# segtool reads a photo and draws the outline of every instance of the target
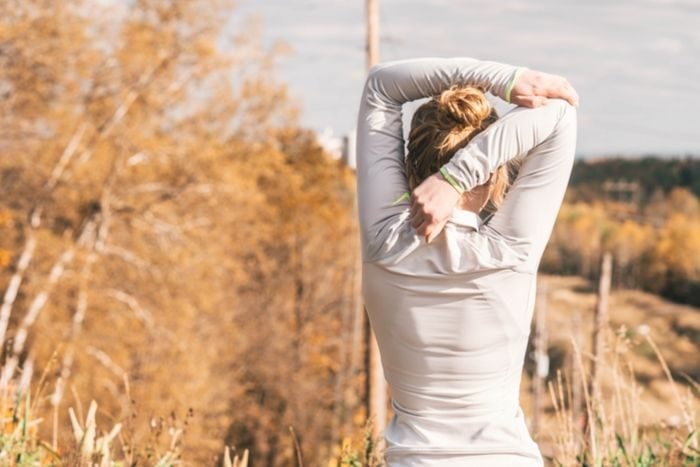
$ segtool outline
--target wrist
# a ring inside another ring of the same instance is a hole
[[[461,196],[465,191],[463,187],[452,177],[444,166],[442,166],[439,171],[439,177],[441,178],[453,187],[457,192]]]
[[[511,103],[513,87],[514,89],[516,82],[523,72],[528,69],[524,67],[518,67],[515,71],[511,80],[506,89],[504,98],[506,102]]]

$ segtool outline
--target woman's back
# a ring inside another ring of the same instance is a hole
[[[456,465],[541,465],[539,450],[528,434],[519,404],[519,388],[533,307],[536,276],[529,271],[519,271],[504,262],[498,265],[473,262],[475,267],[460,273],[450,272],[456,262],[465,261],[463,256],[455,257],[454,252],[460,252],[474,260],[483,247],[485,234],[449,221],[442,234],[430,244],[423,244],[393,267],[377,263],[365,263],[363,273],[363,293],[367,310],[380,350],[385,376],[391,388],[394,418],[385,431],[387,461],[391,465],[448,465],[445,455]],[[479,454],[504,454],[500,464],[490,464]]]

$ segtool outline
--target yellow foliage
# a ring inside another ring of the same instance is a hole
[[[625,220],[620,224],[616,225],[609,244],[610,249],[614,256],[617,263],[621,265],[626,265],[639,260],[644,252],[648,250],[654,241],[655,234],[651,226],[639,224],[631,220]]]
[[[671,272],[679,276],[694,280],[700,280],[700,219],[692,219],[682,212],[674,212],[660,231],[659,237],[653,249],[653,272],[660,274]]]
[[[686,188],[674,188],[666,197],[660,191],[642,213],[632,205],[618,202],[566,203],[561,208],[557,222],[543,259],[543,266],[550,272],[573,272],[594,278],[597,273],[602,252],[609,251],[613,254],[616,280],[619,284],[632,287],[641,287],[656,292],[667,290],[692,290],[689,285],[700,280],[700,201]],[[684,299],[676,291],[675,299]]]
[[[7,266],[11,261],[12,256],[11,252],[6,250],[0,249],[0,268]]]
[[[669,208],[669,214],[681,213],[691,218],[697,219],[700,218],[700,201],[694,194],[684,187],[675,187],[669,193],[666,204]]]
[[[41,214],[32,236],[37,241],[21,283],[7,335],[14,335],[32,299],[46,292],[25,342],[41,366],[59,343],[69,341],[76,353],[45,381],[53,391],[59,375],[67,374],[66,384],[79,400],[96,399],[104,416],[120,418],[129,402],[121,393],[122,375],[134,376],[131,389],[143,415],[179,412],[192,408],[200,419],[188,426],[186,462],[207,466],[225,438],[244,442],[258,457],[280,465],[294,456],[288,439],[275,433],[278,427],[292,425],[305,435],[299,440],[309,465],[318,465],[317,445],[328,446],[333,424],[351,424],[331,403],[309,405],[311,400],[338,401],[351,409],[360,402],[348,402],[362,385],[339,370],[350,351],[349,339],[326,338],[347,332],[347,299],[355,263],[356,220],[353,216],[354,179],[351,172],[326,155],[312,131],[301,129],[285,86],[274,80],[273,54],[239,31],[234,45],[228,44],[229,1],[198,0],[172,3],[150,0],[120,3],[116,15],[110,15],[115,2],[101,2],[89,15],[73,0],[55,4],[26,0],[0,16],[0,42],[7,45],[2,73],[13,99],[0,100],[5,126],[0,171],[7,175],[0,186],[0,200],[13,208],[7,215],[0,204],[0,266],[10,261],[9,253],[25,252],[28,214],[38,205]],[[137,446],[149,438],[148,424],[139,419],[129,444]],[[17,235],[5,235],[8,215],[17,220]],[[9,271],[0,269],[0,283],[8,283]],[[252,423],[251,432],[237,433],[238,427]],[[341,389],[337,382],[352,379]],[[65,394],[57,410],[64,410]]]
[[[5,210],[0,210],[0,227],[2,227],[8,225],[12,219],[12,215],[11,211]]]

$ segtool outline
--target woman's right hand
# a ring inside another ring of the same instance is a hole
[[[431,242],[443,228],[453,209],[457,204],[461,196],[443,177],[439,172],[428,177],[412,191],[410,199],[411,203],[411,213],[410,222],[418,234],[425,237],[427,244]]]
[[[579,96],[573,87],[566,78],[556,75],[528,69],[525,69],[516,79],[510,97],[510,102],[519,106],[532,108],[539,107],[546,104],[548,98],[561,98],[567,101],[574,106],[578,106],[579,100]]]

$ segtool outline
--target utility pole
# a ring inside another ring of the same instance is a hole
[[[379,444],[382,445],[383,433],[386,425],[387,407],[387,389],[378,346],[368,318],[366,321],[365,333],[367,341],[366,368],[368,372],[367,377],[368,415],[374,419],[373,428],[373,436],[380,439]],[[379,0],[366,0],[367,24],[367,70],[379,62]]]
[[[595,311],[595,323],[592,342],[593,355],[591,377],[591,384],[590,393],[593,401],[596,403],[600,401],[600,370],[602,361],[604,357],[606,344],[605,333],[606,333],[609,319],[608,306],[612,272],[612,257],[611,253],[606,251],[603,255],[601,265],[596,306]]]
[[[367,70],[379,62],[379,0],[366,0],[367,20]]]

